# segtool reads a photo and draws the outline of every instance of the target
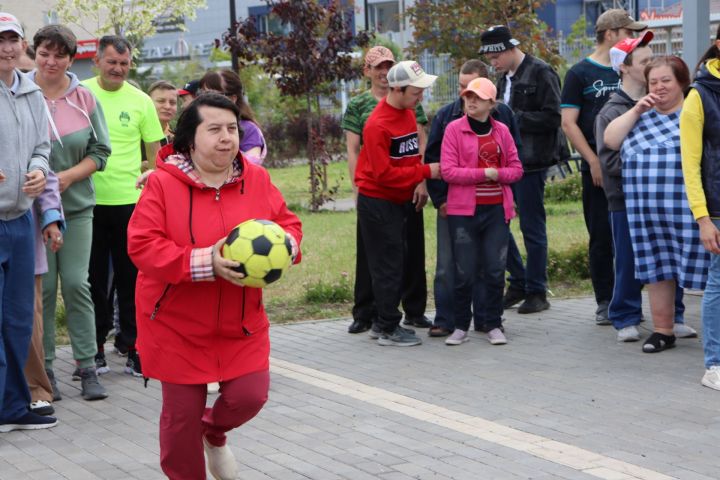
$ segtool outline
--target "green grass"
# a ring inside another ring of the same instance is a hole
[[[290,268],[284,278],[264,290],[265,305],[271,321],[279,323],[311,319],[346,317],[350,315],[352,290],[354,280],[356,215],[354,211],[346,212],[322,211],[314,214],[300,206],[308,204],[308,165],[299,166],[269,170],[273,181],[303,222],[302,263]],[[589,280],[572,275],[577,263],[582,260],[582,250],[578,261],[578,250],[587,246],[587,236],[580,201],[546,204],[548,237],[551,262],[555,257],[566,261],[561,268],[562,278],[551,278],[549,288],[556,297],[586,295],[592,291]],[[434,309],[432,286],[436,258],[435,209],[429,204],[424,210],[426,253],[426,267],[429,299],[428,308]],[[328,165],[330,186],[339,180],[341,187],[335,199],[350,198],[352,194],[345,161]],[[513,221],[511,227],[523,255],[524,247],[518,221]],[[63,324],[59,334],[67,341]],[[58,317],[64,319],[64,309],[58,310]],[[565,255],[575,255],[566,260]]]
[[[291,268],[283,279],[264,290],[267,312],[273,322],[285,322],[308,319],[348,317],[351,310],[351,290],[354,280],[356,211],[312,213],[301,207],[296,212],[303,222],[302,263]],[[588,239],[580,202],[566,202],[547,204],[547,224],[550,258],[564,260],[561,278],[551,278],[549,288],[555,297],[575,296],[588,294],[592,291],[589,280],[573,276],[579,254],[582,261],[582,251],[578,254],[578,249],[585,248]],[[289,205],[304,205],[308,204],[307,181],[307,165],[269,170],[273,181],[283,193]],[[428,308],[433,309],[432,284],[436,260],[435,209],[429,204],[424,210],[426,253],[426,267],[429,299]],[[343,177],[341,190],[336,199],[348,198],[352,195],[345,162],[329,165],[330,182]],[[518,221],[513,221],[511,227],[523,256],[524,247]]]

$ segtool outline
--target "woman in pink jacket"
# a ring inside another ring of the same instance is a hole
[[[463,93],[466,115],[448,125],[444,135],[441,152],[442,177],[448,183],[447,212],[456,268],[455,277],[455,330],[446,340],[446,345],[459,345],[467,341],[473,301],[474,282],[483,282],[485,293],[487,337],[491,344],[498,345],[507,343],[502,326],[502,303],[510,219],[514,217],[513,196],[509,185],[521,179],[523,172],[516,147],[507,127],[491,118],[490,114],[495,104],[496,88],[487,78],[479,78],[472,81]]]

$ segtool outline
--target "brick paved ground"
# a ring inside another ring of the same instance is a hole
[[[639,344],[617,344],[612,328],[593,325],[591,299],[554,300],[551,311],[522,317],[513,311],[506,313],[509,345],[494,348],[477,334],[461,347],[446,347],[440,339],[426,339],[422,346],[410,348],[379,347],[364,335],[347,335],[348,320],[313,322],[272,327],[273,367],[270,400],[258,417],[230,436],[230,443],[241,466],[241,479],[358,479],[400,480],[405,479],[668,479],[707,480],[720,478],[720,393],[700,386],[703,353],[699,339],[680,340],[676,349],[657,355],[642,354]],[[65,398],[55,406],[61,424],[50,430],[0,434],[0,479],[164,479],[158,464],[157,422],[161,393],[157,381],[144,390],[141,381],[120,373],[123,359],[111,354],[113,372],[102,377],[111,395],[106,401],[86,402],[79,397],[79,383],[71,381],[70,350],[62,349],[55,369]],[[687,317],[689,325],[699,328],[699,298],[689,297]]]

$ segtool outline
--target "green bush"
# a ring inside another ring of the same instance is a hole
[[[545,199],[546,203],[557,202],[570,202],[581,201],[582,195],[582,188],[581,177],[579,173],[574,173],[561,180],[559,180],[547,183],[545,190]]]
[[[343,274],[339,281],[329,283],[321,280],[305,286],[305,302],[309,304],[347,303],[351,301],[353,297],[353,286],[348,279],[346,274]]]
[[[548,276],[550,280],[558,281],[563,280],[586,279],[590,278],[588,254],[588,248],[587,244],[572,244],[566,246],[563,251],[549,250],[548,255]]]

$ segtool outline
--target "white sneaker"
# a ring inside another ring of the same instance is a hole
[[[675,323],[673,329],[674,335],[679,338],[694,338],[698,336],[697,331],[693,328],[683,323]]]
[[[208,469],[212,475],[217,480],[233,480],[237,479],[238,473],[237,465],[233,453],[227,444],[221,447],[211,446],[203,436],[203,443],[206,456]]]
[[[452,345],[450,346],[459,345],[469,340],[467,331],[464,331],[459,329],[455,329],[451,335],[445,340],[446,345]]]
[[[220,386],[218,382],[207,383],[207,393],[210,394],[215,394],[219,393]]]
[[[701,381],[702,385],[716,390],[720,390],[720,366],[716,365],[711,367],[707,369]]]
[[[617,331],[617,342],[632,342],[639,341],[640,337],[639,331],[636,326],[630,325],[632,326],[625,327]]]
[[[507,344],[507,340],[503,332],[500,328],[496,328],[486,333],[489,342],[493,345],[502,345]]]

